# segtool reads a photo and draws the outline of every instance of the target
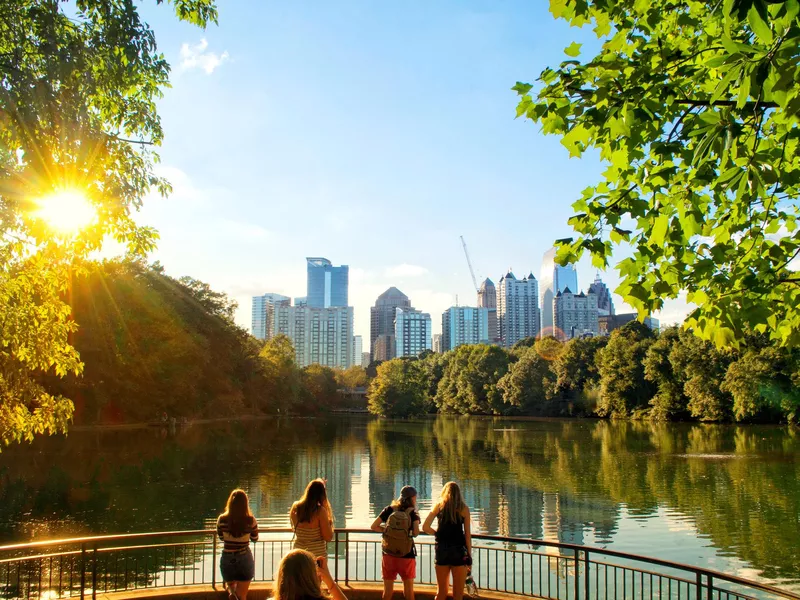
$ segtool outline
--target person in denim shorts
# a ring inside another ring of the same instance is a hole
[[[258,525],[249,508],[249,503],[246,493],[240,489],[234,489],[228,499],[225,512],[218,517],[217,524],[217,534],[223,542],[223,548],[220,558],[220,569],[223,581],[227,589],[231,600],[246,600],[248,590],[251,582],[255,575],[255,565],[253,556],[249,546],[250,542],[255,542],[258,538]]]

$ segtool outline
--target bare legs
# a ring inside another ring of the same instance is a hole
[[[414,579],[403,579],[403,589],[405,600],[415,600],[414,591]],[[394,589],[394,580],[383,579],[383,589],[382,600],[391,600]]]
[[[250,581],[232,581],[228,582],[224,582],[230,596],[234,596],[239,598],[239,600],[246,600],[248,591],[251,584]]]
[[[383,579],[383,589],[382,600],[391,600],[393,594],[394,584],[394,580]]]
[[[415,596],[414,595],[414,579],[403,579],[403,585],[405,600],[414,600]]]
[[[436,566],[437,587],[437,591],[435,600],[446,600],[448,595],[448,590],[450,575],[452,572],[453,582],[453,600],[462,600],[463,598],[467,573],[467,566],[461,566],[456,567],[446,566]]]

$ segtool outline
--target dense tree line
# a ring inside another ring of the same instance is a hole
[[[338,390],[366,386],[366,372],[358,366],[342,372],[318,365],[298,369],[290,339],[280,335],[264,344],[233,323],[236,304],[223,293],[213,291],[206,283],[187,277],[175,279],[166,275],[159,264],[148,266],[142,263],[110,261],[90,267],[87,276],[74,276],[71,301],[79,327],[72,341],[86,367],[81,375],[46,379],[45,385],[49,392],[62,395],[75,403],[74,422],[81,424],[154,421],[166,413],[169,417],[204,418],[317,412],[335,408],[343,401]]]
[[[522,341],[510,350],[488,345],[465,345],[444,354],[423,353],[420,357],[395,359],[379,365],[368,394],[370,412],[384,416],[413,416],[433,412],[463,414],[549,416],[588,416],[712,421],[797,421],[800,404],[800,353],[769,342],[765,336],[750,335],[740,349],[720,348],[677,326],[658,334],[635,321],[605,337],[574,339],[564,343],[551,338]]]

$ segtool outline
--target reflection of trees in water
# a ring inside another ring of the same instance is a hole
[[[162,439],[157,430],[74,432],[67,438],[42,438],[30,445],[7,448],[0,457],[0,504],[4,507],[0,525],[0,539],[14,541],[55,536],[202,528],[205,518],[217,517],[233,485],[263,482],[260,489],[281,488],[291,482],[297,453],[310,447],[331,452],[347,445],[358,446],[346,422],[336,421],[321,427],[319,422],[301,419],[287,420],[272,419],[252,422],[234,422],[191,428],[175,437]]]
[[[658,510],[681,514],[716,546],[763,570],[768,578],[793,577],[800,571],[800,436],[795,430],[772,427],[609,421],[511,421],[503,419],[441,416],[421,421],[356,420],[351,418],[274,420],[196,427],[164,440],[157,431],[74,432],[67,438],[38,439],[32,446],[11,447],[0,456],[0,539],[16,540],[55,535],[196,528],[218,514],[233,482],[247,482],[265,516],[285,510],[305,478],[326,469],[335,509],[341,511],[352,482],[352,458],[367,447],[370,457],[370,499],[375,508],[385,506],[404,482],[417,486],[423,499],[439,490],[433,476],[461,481],[482,530],[541,538],[551,526],[560,537],[607,543],[614,537],[623,503],[631,514],[654,515]]]
[[[622,503],[631,515],[652,516],[661,508],[687,516],[701,534],[712,538],[714,545],[763,570],[766,578],[791,577],[800,571],[800,521],[800,437],[795,430],[776,427],[666,424],[641,421],[510,421],[501,419],[440,416],[436,420],[410,424],[376,420],[368,425],[369,446],[379,470],[391,474],[407,462],[440,472],[443,479],[457,478],[478,503],[494,502],[482,524],[497,532],[506,527],[510,534],[538,531],[535,522],[518,530],[499,522],[540,502],[534,493],[555,494],[553,513],[557,512],[559,534],[579,542],[583,530],[592,530],[598,543],[609,543],[616,530]]]

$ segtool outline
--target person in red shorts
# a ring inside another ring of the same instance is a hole
[[[403,582],[405,600],[414,600],[414,581],[416,574],[416,553],[413,538],[420,534],[420,517],[416,510],[417,491],[412,486],[403,486],[398,499],[382,510],[371,526],[372,530],[383,534],[382,539],[382,576],[384,583],[382,600],[390,600],[393,594],[395,581],[398,574]]]

